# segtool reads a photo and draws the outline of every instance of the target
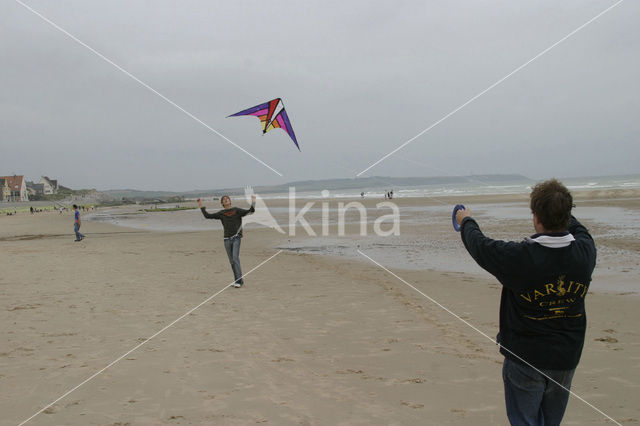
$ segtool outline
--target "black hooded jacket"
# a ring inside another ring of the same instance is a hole
[[[586,326],[585,299],[596,262],[596,250],[594,242],[587,229],[572,216],[568,231],[560,233],[536,234],[520,243],[495,240],[485,237],[474,219],[466,217],[461,224],[461,238],[467,250],[479,265],[497,278],[503,286],[500,307],[500,330],[498,337],[501,353],[517,362],[525,361],[539,369],[564,370],[574,369],[579,362],[584,342]]]

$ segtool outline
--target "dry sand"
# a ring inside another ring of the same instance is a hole
[[[142,424],[446,424],[463,425],[506,424],[501,375],[501,355],[490,341],[394,277],[365,261],[284,251],[247,277],[245,289],[229,288],[32,419],[28,424],[107,425]],[[0,216],[1,271],[0,276],[0,425],[22,422],[221,289],[232,279],[219,231],[170,233],[139,230],[86,221],[82,230],[89,238],[79,243],[73,241],[71,213]],[[587,299],[588,325],[585,347],[572,390],[621,423],[636,424],[640,418],[640,352],[638,294],[591,292]],[[500,287],[491,277],[458,272],[393,269],[402,278],[491,336],[496,335]],[[268,229],[249,229],[243,238],[241,257],[245,273],[271,256],[291,239]],[[564,425],[605,424],[605,418],[577,398],[570,399]],[[577,195],[577,202],[638,207],[638,193]],[[638,252],[638,242],[628,238],[610,238],[596,244]],[[526,202],[526,196],[496,197],[495,202]],[[432,238],[446,238],[428,228],[422,230]],[[397,200],[402,207],[419,201]],[[517,222],[524,231],[529,220]],[[459,262],[472,262],[468,255]],[[627,267],[637,272],[637,263]]]

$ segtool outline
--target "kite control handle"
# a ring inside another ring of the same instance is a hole
[[[465,206],[461,204],[457,204],[454,208],[452,214],[452,223],[453,227],[456,232],[460,232],[461,229],[456,220],[456,215],[459,210],[466,210]]]

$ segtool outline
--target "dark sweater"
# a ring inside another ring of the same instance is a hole
[[[585,298],[596,262],[596,248],[592,238],[585,227],[572,217],[568,231],[563,233],[537,234],[533,238],[543,235],[559,238],[571,234],[576,239],[565,247],[550,247],[528,240],[519,243],[494,240],[484,236],[475,220],[469,217],[462,221],[461,237],[466,248],[479,265],[497,278],[503,286],[500,307],[500,331],[498,335],[501,353],[517,362],[522,362],[508,352],[505,348],[539,369],[567,370],[575,368],[579,362],[583,346],[586,327]]]
[[[205,218],[210,219],[216,219],[221,220],[224,230],[224,238],[229,238],[235,236],[242,237],[242,217],[255,212],[255,206],[253,202],[248,210],[235,207],[228,209],[219,210],[217,213],[208,213],[204,207],[200,208]]]

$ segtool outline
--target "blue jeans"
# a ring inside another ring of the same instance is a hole
[[[74,223],[74,230],[76,237],[76,241],[78,241],[84,238],[84,236],[83,234],[79,232],[80,226],[76,223]]]
[[[507,415],[511,424],[516,426],[525,425],[559,425],[563,417],[567,405],[571,383],[575,369],[569,370],[539,370],[563,386],[566,390],[556,384],[529,366],[521,364],[506,357],[503,364],[503,377]]]
[[[241,237],[236,236],[234,237],[224,239],[224,243],[227,254],[234,274],[235,283],[240,284],[244,284],[239,258],[239,253],[241,242]]]

